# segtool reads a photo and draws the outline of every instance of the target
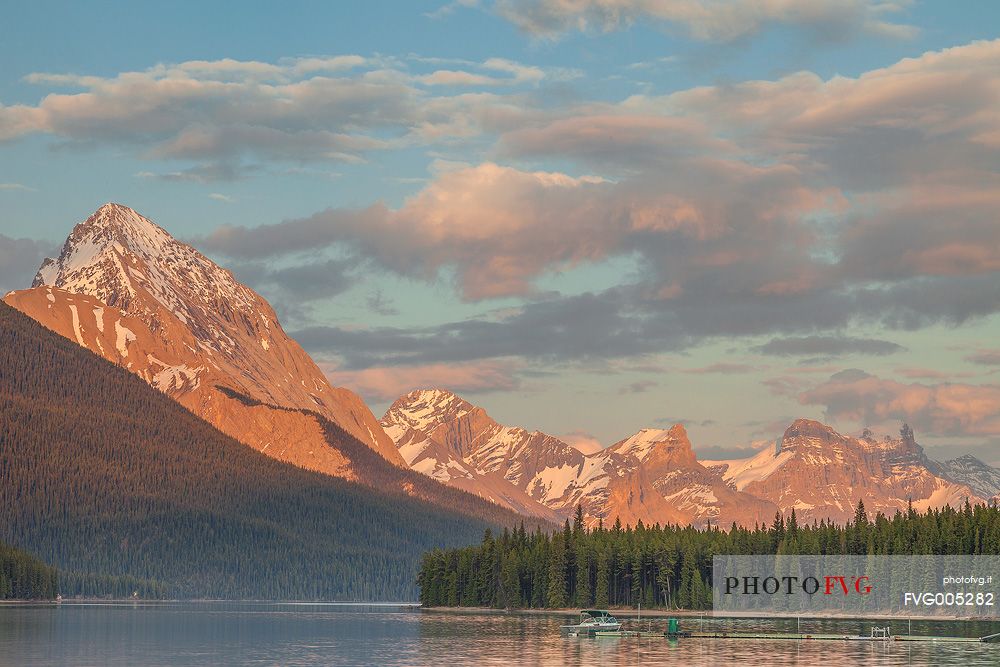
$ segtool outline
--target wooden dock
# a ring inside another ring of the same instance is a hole
[[[676,639],[726,639],[749,640],[820,641],[908,642],[967,643],[1000,642],[1000,633],[979,637],[935,636],[925,635],[858,635],[827,633],[746,632],[740,631],[685,631],[674,634],[663,632],[622,630],[618,631],[601,631],[590,634],[599,637],[637,638],[642,637]]]
[[[947,637],[912,635],[896,635],[887,637],[860,635],[813,633],[749,632],[727,631],[686,631],[676,636],[680,638],[725,639],[760,640],[797,640],[844,641],[859,641],[882,642],[892,641],[958,643],[975,643],[996,640],[985,637]]]

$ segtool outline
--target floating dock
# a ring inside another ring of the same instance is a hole
[[[732,639],[745,640],[828,641],[904,642],[969,643],[1000,642],[1000,633],[979,637],[936,636],[926,635],[890,635],[887,629],[874,628],[871,635],[859,635],[828,633],[802,633],[729,631],[725,630],[709,631],[690,631],[662,632],[621,630],[617,631],[603,631],[592,634],[598,637],[653,637],[673,639]]]
[[[600,627],[591,620],[587,623],[571,626],[562,626],[563,630],[574,630],[586,628],[587,632],[569,632],[574,636],[637,638],[698,639],[775,640],[796,641],[912,642],[953,643],[1000,643],[1000,633],[977,637],[918,635],[892,635],[890,626],[871,626],[870,635],[833,633],[783,632],[765,632],[730,630],[681,630],[679,618],[668,618],[665,632],[653,631],[653,624],[650,620],[646,631],[626,629],[606,611],[598,610],[584,610],[582,614],[591,616],[600,615],[601,619],[609,619],[616,627]],[[640,622],[637,617],[636,624]]]
[[[788,640],[858,641],[885,642],[889,641],[912,642],[971,643],[998,641],[998,635],[991,635],[984,637],[963,637],[904,635],[877,636],[837,634],[811,633],[751,632],[726,631],[688,631],[672,636],[680,638],[725,639]],[[664,632],[664,636],[671,637]]]

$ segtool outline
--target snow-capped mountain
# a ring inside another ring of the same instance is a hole
[[[49,328],[132,371],[229,434],[277,458],[333,474],[350,477],[344,458],[326,444],[316,419],[297,410],[311,410],[327,418],[395,464],[406,467],[397,450],[360,397],[345,389],[332,387],[306,352],[284,332],[271,306],[263,298],[192,247],[177,241],[156,224],[124,205],[106,204],[72,230],[58,258],[44,260],[30,289],[8,294],[4,300]]]
[[[747,459],[726,461],[706,461],[705,465],[725,479],[733,488],[772,502],[785,514],[793,510],[803,520],[824,519],[844,521],[853,517],[858,501],[863,500],[867,511],[890,514],[905,509],[911,500],[916,510],[964,503],[967,498],[973,503],[986,501],[966,485],[936,474],[937,466],[927,458],[912,436],[897,438],[871,436],[856,438],[845,436],[816,421],[801,419],[795,421],[774,445]]]
[[[519,513],[552,521],[569,516],[581,504],[591,525],[599,521],[696,524],[769,522],[776,511],[796,511],[801,519],[850,519],[859,499],[872,511],[891,513],[912,503],[915,508],[984,501],[1000,494],[1000,471],[970,456],[939,464],[929,460],[909,433],[899,438],[847,437],[816,421],[797,420],[774,445],[745,460],[698,462],[684,428],[644,429],[598,452],[586,455],[553,435],[497,423],[482,409],[445,390],[414,391],[398,399],[379,422],[355,393],[331,386],[303,349],[285,334],[271,306],[227,271],[128,207],[109,203],[74,228],[57,259],[44,261],[30,289],[9,293],[4,300],[52,330],[136,374],[228,434],[269,455],[303,467],[351,479],[366,479],[346,449],[334,446],[315,413],[326,418],[394,464],[480,496]]]
[[[736,491],[696,461],[682,426],[667,430],[648,429],[590,456],[548,434],[499,424],[482,409],[444,390],[419,390],[401,397],[388,409],[381,423],[397,444],[404,459],[417,470],[453,485],[466,484],[469,472],[499,480],[566,518],[581,504],[590,523],[618,518],[627,523],[703,523],[720,520],[747,523],[771,519],[776,508],[770,503]]]
[[[972,455],[965,455],[958,458],[940,463],[939,474],[956,483],[966,485],[978,496],[983,498],[992,499],[1000,493],[1000,470],[985,463]]]
[[[448,484],[477,494],[521,512],[552,519],[559,519],[551,504],[545,502],[545,492],[533,492],[520,483],[525,474],[525,461],[518,459],[518,454],[526,451],[541,452],[546,446],[532,435],[545,439],[544,434],[530,434],[522,429],[508,429],[497,424],[481,409],[446,391],[413,391],[392,404],[381,421],[386,433],[393,439],[406,463],[416,470]],[[552,437],[549,445],[565,455],[564,448],[583,455]],[[533,440],[530,448],[525,445]]]
[[[524,515],[541,518],[553,522],[560,522],[562,517],[495,473],[482,473],[451,453],[440,443],[429,438],[421,432],[397,425],[391,425],[385,429],[390,436],[398,439],[400,453],[412,469],[441,482],[487,499],[496,504]]]
[[[703,524],[708,522],[747,525],[772,519],[777,508],[773,503],[732,488],[697,460],[685,428],[678,423],[668,430],[646,429],[608,448],[607,452],[623,457],[629,465],[623,466],[627,478],[645,478],[665,503],[680,513],[683,523]]]
[[[816,421],[797,419],[773,445],[746,459],[699,462],[682,424],[668,429],[646,429],[588,456],[552,435],[497,423],[482,409],[445,390],[419,390],[399,398],[380,421],[409,465],[448,484],[471,486],[478,475],[504,483],[566,518],[581,504],[590,524],[618,519],[625,523],[737,524],[769,523],[777,511],[787,514],[793,509],[801,520],[823,519],[843,521],[853,518],[859,500],[863,500],[870,513],[904,511],[911,500],[915,509],[982,502],[1000,491],[1000,472],[969,457],[939,465],[928,459],[910,434],[899,438],[847,437]]]

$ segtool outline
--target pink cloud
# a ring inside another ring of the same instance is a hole
[[[612,31],[638,22],[651,23],[659,22],[678,27],[695,39],[705,41],[730,41],[752,35],[771,25],[789,25],[807,29],[830,39],[840,39],[859,32],[866,32],[896,38],[910,38],[918,32],[911,26],[889,21],[886,14],[902,9],[898,3],[886,3],[869,0],[798,0],[794,2],[761,2],[757,0],[726,0],[722,1],[686,0],[497,0],[496,9],[499,14],[526,32],[539,37],[555,38],[567,31]]]
[[[941,436],[1000,435],[1000,386],[953,383],[926,384],[916,383],[907,384],[880,378],[854,369],[833,375],[828,381],[800,393],[798,399],[803,405],[823,405],[829,417],[848,420],[867,425],[906,421],[919,431]]]
[[[991,366],[1000,366],[1000,349],[980,349],[966,356],[964,360],[976,364]]]
[[[415,389],[434,388],[447,389],[456,393],[512,390],[519,386],[519,380],[516,376],[517,364],[493,360],[469,363],[443,363],[412,366],[374,367],[358,370],[339,370],[335,364],[320,364],[329,379],[335,386],[344,386],[373,401],[393,400]]]
[[[575,431],[558,437],[560,439],[584,454],[591,454],[600,451],[604,446],[597,438],[590,434],[582,431]]]
[[[958,378],[965,378],[974,377],[977,373],[967,372],[952,372],[920,367],[903,367],[895,369],[895,373],[904,377],[911,379],[946,380],[952,380]]]

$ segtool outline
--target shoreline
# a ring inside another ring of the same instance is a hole
[[[399,602],[335,601],[293,600],[218,599],[187,599],[117,598],[69,598],[60,600],[46,599],[0,600],[0,607],[7,606],[47,606],[98,605],[145,604],[149,605],[162,604],[249,604],[272,605],[290,605],[349,606],[359,606],[405,608],[421,608],[420,602]]]
[[[910,616],[896,615],[865,615],[832,613],[803,615],[785,614],[762,615],[758,612],[732,612],[715,615],[712,610],[688,610],[642,609],[640,618],[698,618],[721,619],[764,619],[855,620],[927,621],[932,622],[1000,622],[1000,616],[991,617]],[[579,615],[580,610],[576,608],[541,609],[499,609],[484,607],[420,607],[420,611],[454,614],[531,615]],[[636,620],[638,610],[633,607],[613,607],[606,610],[623,622]]]
[[[148,606],[177,604],[184,605],[216,604],[296,606],[359,607],[378,607],[407,609],[413,611],[460,615],[491,615],[558,616],[577,617],[581,611],[576,608],[538,608],[502,609],[487,607],[453,607],[437,606],[425,607],[417,602],[391,602],[276,600],[179,599],[142,599],[75,598],[60,600],[0,600],[0,608],[121,605]],[[641,610],[641,619],[665,619],[670,618],[788,620],[796,619],[827,620],[921,621],[934,622],[999,622],[1000,617],[968,617],[840,614],[834,613],[804,615],[786,614],[763,615],[758,612],[731,612],[715,615],[712,610],[674,610],[656,608]],[[635,607],[611,607],[607,610],[624,622],[635,621],[640,612]]]

